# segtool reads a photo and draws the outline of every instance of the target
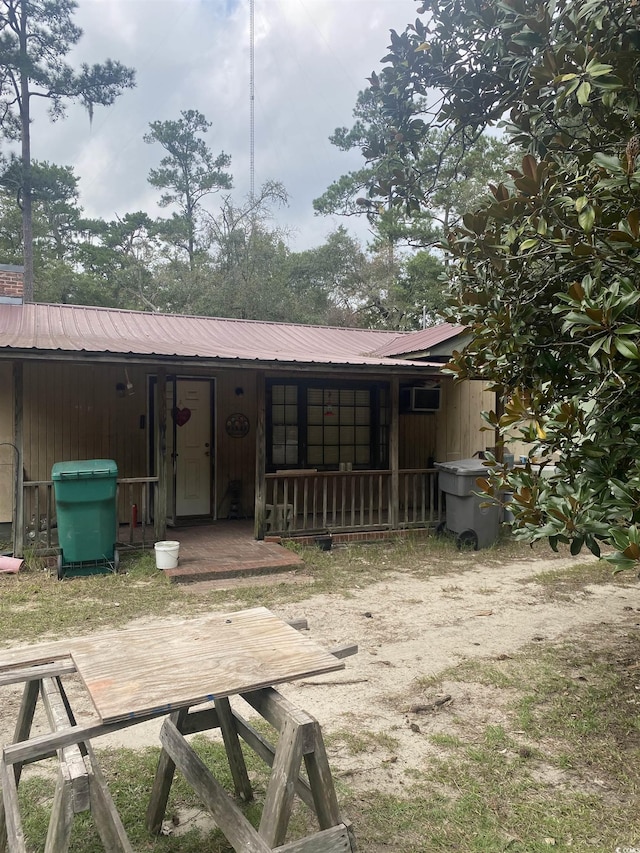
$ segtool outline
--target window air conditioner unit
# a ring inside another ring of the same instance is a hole
[[[440,410],[440,395],[441,391],[439,382],[433,382],[421,387],[412,387],[410,390],[410,410],[413,412],[436,412]]]

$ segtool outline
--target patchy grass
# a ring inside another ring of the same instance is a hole
[[[435,762],[426,775],[432,780],[414,783],[404,797],[372,791],[361,793],[346,806],[360,831],[358,837],[362,850],[425,853],[435,851],[512,851],[516,853],[541,853],[551,848],[563,851],[613,851],[619,842],[636,838],[629,824],[630,803],[612,807],[604,798],[580,792],[564,795],[551,788],[537,784],[526,771],[527,762],[518,756],[504,755],[489,745],[476,749],[472,756],[461,755],[458,749],[454,759]]]
[[[148,553],[133,559],[129,557],[122,559],[127,574],[103,574],[57,580],[55,574],[30,565],[18,575],[0,577],[0,639],[5,643],[18,641],[27,642],[43,637],[63,636],[71,631],[86,633],[94,630],[118,627],[137,617],[176,614],[183,612],[184,593],[171,587],[164,574],[156,569],[153,557]],[[194,601],[192,605],[193,613],[201,609],[200,602]]]
[[[456,850],[531,853],[552,849],[574,853],[614,850],[618,847],[640,848],[640,816],[636,808],[640,792],[640,637],[635,629],[603,625],[583,640],[552,646],[533,645],[497,664],[493,660],[466,662],[441,674],[439,679],[468,692],[470,683],[492,687],[499,715],[508,721],[499,725],[482,722],[491,709],[467,709],[453,705],[450,714],[438,714],[428,739],[434,750],[418,773],[411,773],[412,787],[403,797],[370,791],[347,798],[346,807],[359,830],[359,840],[364,850],[415,853]],[[423,691],[426,684],[416,681],[416,691]]]
[[[612,583],[622,587],[631,583],[636,584],[636,579],[631,573],[625,572],[614,574],[612,566],[605,561],[594,561],[575,565],[569,568],[545,571],[534,575],[522,582],[524,584],[535,584],[539,586],[541,597],[546,601],[555,601],[570,600],[580,594],[588,594],[587,586]]]
[[[313,586],[282,583],[262,584],[257,576],[254,585],[222,590],[198,591],[197,595],[186,585],[171,584],[163,572],[156,570],[153,553],[123,554],[120,574],[98,574],[85,577],[70,577],[58,582],[54,571],[47,570],[45,560],[30,556],[23,571],[17,575],[0,575],[0,643],[29,642],[45,637],[52,638],[66,635],[70,632],[85,633],[119,627],[136,618],[193,616],[212,610],[236,609],[260,604],[269,607],[305,599],[311,594],[332,594],[339,589],[342,596],[349,597],[354,591],[391,578],[398,572],[410,573],[420,578],[442,576],[463,569],[470,557],[457,551],[455,544],[432,537],[428,539],[402,539],[368,545],[352,545],[325,552],[315,547],[289,546],[303,555],[305,563],[304,573],[313,579]],[[513,543],[501,543],[483,552],[483,561],[506,560],[513,550]]]
[[[348,729],[335,730],[325,738],[327,746],[335,749],[345,749],[352,755],[370,753],[380,749],[393,753],[398,748],[399,740],[386,732],[375,732],[365,729],[359,728],[355,731]]]
[[[536,643],[508,657],[466,661],[434,676],[413,681],[414,695],[402,695],[404,706],[436,688],[453,696],[452,704],[421,718],[416,737],[427,747],[405,764],[402,791],[383,791],[365,775],[341,777],[339,761],[377,753],[381,764],[394,761],[398,742],[392,731],[375,732],[361,726],[325,733],[343,813],[353,820],[360,850],[370,853],[498,853],[541,853],[550,849],[571,853],[613,852],[618,847],[640,847],[640,634],[630,627],[602,624],[585,637],[556,645]],[[117,626],[137,617],[194,615],[207,610],[302,600],[318,592],[345,595],[401,572],[420,577],[438,577],[442,591],[454,596],[460,591],[445,576],[468,565],[469,555],[460,555],[450,542],[414,541],[322,550],[305,549],[306,572],[314,577],[314,586],[278,585],[194,594],[190,589],[170,584],[149,555],[122,560],[127,574],[56,580],[36,565],[17,576],[0,577],[0,641],[5,643]],[[100,751],[98,756],[135,851],[170,853],[231,853],[219,831],[200,820],[202,806],[178,773],[172,790],[167,815],[170,834],[151,840],[143,823],[159,750]],[[55,781],[27,770],[20,789],[29,849],[43,851]],[[613,578],[610,567],[596,562],[537,575],[534,580],[551,600],[578,593],[591,584],[628,583],[629,577]],[[267,782],[263,764],[248,750],[246,757],[257,800],[245,807],[249,819],[257,825]],[[102,849],[90,817],[78,816],[74,828],[71,853],[97,853]],[[197,749],[217,776],[231,788],[221,743],[198,736]],[[482,554],[483,563],[530,556],[530,549],[502,542]],[[307,810],[300,805],[293,818],[294,834],[303,834],[308,824]],[[462,692],[476,698],[476,704],[455,701]]]
[[[170,793],[164,824],[166,834],[155,838],[150,836],[145,825],[145,815],[160,750],[155,747],[142,750],[99,750],[97,755],[111,793],[134,850],[161,853],[231,853],[231,848],[220,831],[216,828],[182,776],[177,772]],[[25,834],[30,849],[43,851],[56,778],[24,778],[19,789]],[[224,749],[221,743],[202,736],[196,736],[191,742],[202,759],[226,788],[233,789]],[[103,853],[104,848],[89,813],[83,813],[75,818],[69,853]],[[247,749],[245,757],[257,800],[242,806],[245,815],[254,826],[258,826],[261,810],[259,804],[263,801],[266,790],[267,775],[263,764]]]

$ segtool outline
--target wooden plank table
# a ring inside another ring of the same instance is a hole
[[[92,738],[168,714],[160,733],[162,748],[146,818],[150,832],[160,832],[175,769],[179,769],[208,809],[234,849],[248,853],[348,853],[356,848],[349,825],[341,819],[319,724],[314,718],[293,706],[274,689],[274,685],[343,668],[344,650],[331,654],[262,607],[232,613],[218,614],[179,623],[160,623],[0,653],[0,684],[25,683],[13,742],[4,746],[0,760],[0,853],[26,853],[16,793],[23,764],[59,754],[60,770],[45,853],[67,853],[74,811],[90,809],[106,849],[128,853],[132,850],[91,748]],[[184,735],[220,728],[237,798],[249,801],[253,794],[240,744],[240,737],[272,768],[259,827],[253,827],[186,740]],[[96,710],[95,720],[77,725],[62,680],[71,673],[79,675]],[[296,795],[317,814],[318,832],[299,840],[285,843],[293,802]],[[277,744],[271,745],[229,702],[229,696],[239,696],[278,731]],[[37,696],[41,695],[52,731],[48,734],[30,737]],[[300,771],[304,762],[306,778]]]

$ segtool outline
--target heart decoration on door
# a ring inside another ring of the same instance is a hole
[[[186,407],[182,408],[174,407],[173,412],[173,417],[176,424],[179,427],[184,425],[190,420],[191,416],[191,410]]]

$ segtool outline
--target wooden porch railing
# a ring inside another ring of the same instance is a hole
[[[266,475],[266,532],[282,534],[393,529],[390,501],[391,471],[353,471],[323,472],[292,470]],[[147,529],[151,525],[158,486],[158,477],[142,477],[117,479],[117,531],[113,532],[119,545],[143,547],[162,537]],[[442,516],[436,469],[408,469],[399,471],[399,503],[395,513],[397,529],[430,527],[438,524]],[[54,487],[52,481],[26,481],[23,486],[25,528],[22,547],[35,555],[55,554],[58,545]],[[121,524],[128,525],[123,542],[119,529]],[[132,525],[134,504],[137,509],[137,528]]]
[[[266,498],[265,525],[267,533],[283,534],[389,529],[393,529],[390,503],[391,471],[355,471],[321,472],[305,470],[290,470],[266,475]],[[408,469],[399,471],[399,505],[396,511],[397,529],[436,526],[441,518],[440,495],[437,484],[437,471],[433,469]]]
[[[156,539],[153,529],[148,530],[152,522],[153,510],[158,481],[158,477],[141,477],[137,478],[118,478],[116,495],[117,517],[117,529],[114,533],[115,540],[120,546],[147,547]],[[36,556],[54,553],[58,551],[57,523],[55,503],[55,493],[53,481],[26,481],[23,485],[23,493],[25,528],[23,538],[23,548]],[[128,525],[124,542],[120,535],[120,524]],[[137,527],[132,523],[137,520]]]

